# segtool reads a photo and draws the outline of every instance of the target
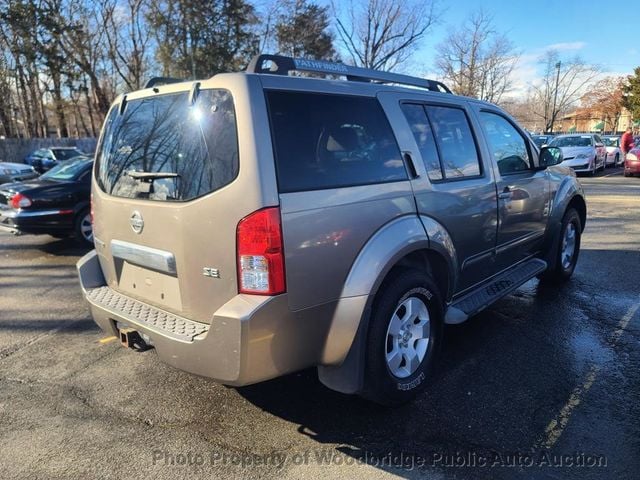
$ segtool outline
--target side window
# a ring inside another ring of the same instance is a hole
[[[445,179],[454,179],[477,176],[481,175],[479,156],[469,122],[464,111],[460,108],[436,106],[425,106],[433,130],[442,164]]]
[[[427,170],[428,175],[431,180],[442,180],[443,176],[433,133],[423,106],[418,104],[402,104],[401,107],[408,121]]]
[[[385,114],[376,98],[283,91],[268,91],[266,95],[269,111],[279,189],[281,193],[309,190],[315,190],[400,181],[408,178],[400,151]]]
[[[531,163],[526,141],[522,136],[510,122],[502,116],[483,110],[480,114],[480,118],[490,150],[497,165],[501,175],[523,172],[530,169]]]

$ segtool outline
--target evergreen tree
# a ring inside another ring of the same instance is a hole
[[[329,30],[330,22],[328,14],[328,7],[322,7],[306,0],[286,0],[283,5],[286,12],[279,16],[278,21],[275,26],[278,49],[281,54],[296,57],[306,57],[316,59],[333,60],[337,56],[333,44],[333,38]]]

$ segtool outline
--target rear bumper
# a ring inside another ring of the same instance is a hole
[[[33,234],[60,233],[73,231],[73,210],[52,209],[40,210],[17,210],[5,208],[0,208],[0,230],[7,231],[14,234],[22,234],[20,233]]]
[[[150,337],[161,360],[177,368],[199,375],[212,378],[227,385],[240,386],[259,382],[318,364],[321,358],[334,304],[315,307],[313,311],[295,312],[289,311],[287,295],[271,297],[238,294],[216,311],[210,324],[195,322],[160,310],[114,291],[107,286],[95,251],[91,251],[78,262],[77,267],[83,292],[89,304],[94,321],[109,335],[118,335],[117,325],[130,327]]]

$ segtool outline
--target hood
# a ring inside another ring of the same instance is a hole
[[[19,171],[31,171],[33,170],[31,166],[23,163],[1,162],[0,163],[0,168],[10,168],[15,169]]]

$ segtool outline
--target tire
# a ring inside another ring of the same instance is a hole
[[[89,209],[84,209],[76,215],[74,227],[74,235],[76,242],[85,247],[93,247],[93,234]]]
[[[421,271],[410,269],[401,269],[383,283],[373,303],[366,345],[363,397],[376,403],[387,406],[396,406],[409,402],[425,389],[429,381],[442,343],[443,329],[443,304],[441,295],[430,275]]]
[[[563,282],[569,280],[575,269],[578,259],[580,251],[581,235],[582,230],[580,218],[576,210],[571,208],[566,211],[562,221],[560,232],[557,240],[557,252],[554,260],[542,277],[542,279],[557,282]]]

